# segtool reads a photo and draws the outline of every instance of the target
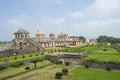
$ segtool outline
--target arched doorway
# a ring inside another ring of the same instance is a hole
[[[21,47],[23,43],[21,42],[19,44]]]

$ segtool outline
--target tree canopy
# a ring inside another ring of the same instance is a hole
[[[69,38],[78,38],[78,39],[83,41],[84,43],[86,39],[84,36],[72,36]]]
[[[82,40],[84,43],[85,41],[86,40],[84,36],[79,36],[79,40]]]
[[[117,38],[109,36],[99,36],[99,38],[97,38],[97,42],[100,43],[107,43],[116,44],[120,43],[120,38]]]

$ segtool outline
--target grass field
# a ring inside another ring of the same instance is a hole
[[[24,79],[29,80],[55,80],[55,73],[59,71],[61,71],[62,67],[61,65],[53,65],[49,66],[44,68],[45,69],[41,69],[33,71],[32,71],[28,73],[14,77],[15,78],[7,79],[10,80],[21,80],[19,79],[24,80]]]
[[[90,69],[80,68],[82,67],[79,67],[75,68],[70,72],[68,76],[64,77],[64,79],[62,80],[119,80],[120,78],[120,72],[116,71],[111,71],[111,72],[103,70],[97,69],[92,69],[88,68]]]
[[[34,65],[33,63],[28,63],[24,65],[17,68],[10,67],[0,71],[0,76],[0,80],[55,80],[55,73],[57,72],[61,72],[62,68],[67,66],[61,65],[54,65],[56,64],[49,65],[51,62],[49,61],[43,60],[45,61],[39,62],[37,64],[37,68],[39,69],[34,69]],[[83,59],[86,61],[90,61],[90,60],[94,62],[111,62],[116,64],[120,64],[120,53],[118,52],[114,49],[108,46],[94,45],[90,46],[86,46],[70,48],[62,51],[69,52],[74,52],[81,53],[82,51],[83,55],[85,53],[89,53],[84,55],[87,56]],[[63,76],[62,80],[119,80],[120,72],[118,71],[108,71],[100,69],[94,69],[90,68],[88,69],[80,67],[76,67],[68,66],[67,67],[69,70],[69,74],[67,76]],[[30,55],[31,54],[24,54],[25,58],[23,58],[23,55],[17,55],[17,60],[23,60],[30,59],[38,57],[40,57],[44,56],[43,54],[39,53],[34,53],[33,53],[31,58]],[[15,56],[10,56],[9,59],[10,62],[15,61]],[[35,70],[27,71],[25,69],[25,67],[28,66],[32,69],[33,69]],[[1,63],[5,61],[5,58],[0,58],[0,61]],[[47,66],[40,68],[40,66],[42,66],[47,65],[48,63],[48,66]],[[50,52],[52,52],[51,50]],[[36,55],[37,54],[39,55]]]
[[[109,63],[120,64],[120,55],[112,55],[108,54],[110,55],[106,54],[96,54],[92,53],[94,54],[90,54],[85,58],[84,59],[85,61],[89,61],[101,63]]]
[[[84,58],[85,61],[100,62],[100,63],[114,63],[114,64],[120,64],[120,53],[116,50],[108,46],[101,46],[101,47],[100,46],[94,46],[90,48],[93,48],[93,49],[91,49],[91,54],[88,54],[86,56],[88,56]],[[89,48],[89,47],[88,47]],[[95,49],[94,49],[95,48]],[[104,50],[105,50],[105,51]]]
[[[4,63],[6,59],[10,62],[12,61],[19,60],[23,60],[35,58],[39,57],[43,57],[42,53],[35,52],[37,53],[32,53],[28,54],[20,55],[15,56],[3,57],[0,58],[0,63]],[[24,59],[23,57],[24,55]],[[16,58],[18,59],[15,59]]]
[[[96,44],[98,45],[88,45],[80,47],[75,47],[73,48],[69,51],[68,52],[83,53],[83,55],[87,56],[84,58],[84,61],[89,61],[103,63],[109,63],[120,64],[120,53],[116,50],[113,48],[109,46],[104,45],[100,45]]]
[[[80,67],[74,67],[68,66],[67,69],[68,67],[69,71],[68,75],[62,77],[62,80],[119,80],[120,76],[120,72],[118,71],[109,71],[98,69],[94,69],[90,68],[88,69]],[[52,65],[47,67],[46,67],[42,69],[31,71],[27,73],[16,76],[12,78],[6,80],[55,80],[55,73],[57,72],[61,72],[61,69],[66,66],[60,65]]]
[[[3,80],[3,78],[15,75],[26,71],[25,68],[27,66],[29,66],[31,69],[34,68],[34,64],[30,63],[28,63],[24,65],[17,68],[11,67],[8,68],[0,71],[0,74],[3,74],[1,75],[0,76],[0,80]],[[52,62],[48,61],[44,60],[45,61],[39,62],[37,63],[37,67],[43,66],[51,63]]]

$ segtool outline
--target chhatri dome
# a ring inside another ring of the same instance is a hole
[[[29,32],[22,27],[20,28],[19,28],[17,32],[13,33],[16,34],[22,33],[29,34]]]
[[[63,31],[62,33],[61,31],[60,36],[66,36],[67,34],[66,35]]]
[[[52,33],[50,33],[49,36],[56,36]]]
[[[42,29],[38,29],[37,32],[37,34],[44,34],[44,33]]]

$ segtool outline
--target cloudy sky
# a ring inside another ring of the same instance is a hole
[[[64,32],[72,36],[74,35],[81,36],[79,35],[91,38],[96,38],[100,35],[106,35],[111,36],[120,37],[120,0],[0,0],[0,41],[12,40],[14,37],[13,33],[17,31],[18,29],[22,27],[29,31],[31,37],[34,37],[38,29],[42,29],[48,37],[49,33],[55,33],[57,36],[60,32]]]

